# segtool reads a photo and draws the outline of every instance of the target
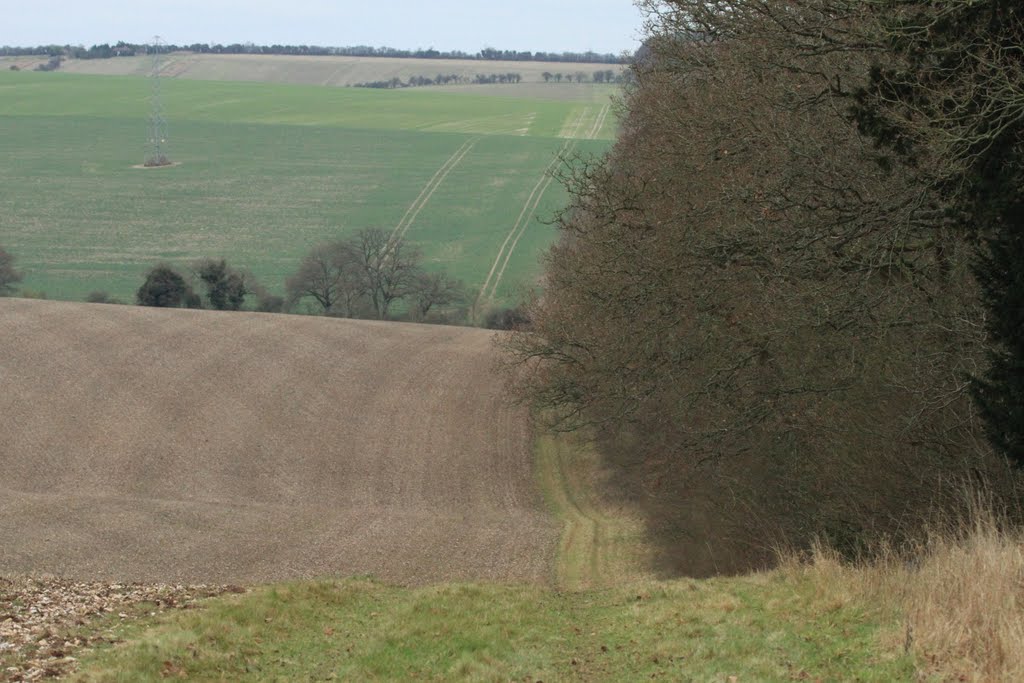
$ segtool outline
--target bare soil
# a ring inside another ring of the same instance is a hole
[[[342,574],[370,574],[401,584],[456,580],[541,581],[549,579],[559,525],[543,509],[532,472],[532,434],[526,413],[505,403],[493,368],[492,333],[473,329],[246,313],[222,313],[0,298],[0,574],[52,574],[83,581],[135,581],[165,583],[249,583]]]
[[[51,577],[42,578],[22,577],[6,578],[0,575],[0,682],[19,682],[61,677],[77,669],[79,654],[99,645],[120,642],[116,626],[146,615],[154,615],[170,609],[191,609],[202,599],[228,592],[244,592],[239,586],[188,586],[92,583],[78,583]]]

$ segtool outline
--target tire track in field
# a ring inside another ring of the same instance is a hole
[[[563,144],[554,158],[545,169],[541,177],[529,195],[516,221],[504,241],[474,304],[474,308],[478,310],[480,302],[492,300],[514,250],[529,224],[529,218],[533,216],[544,194],[554,179],[551,172],[561,161],[563,155],[575,145],[575,137],[578,133],[588,110],[584,110],[575,121],[573,132]],[[487,294],[488,286],[491,291]]]
[[[557,137],[566,138],[574,138],[578,133],[581,125],[591,111],[591,107],[583,107],[578,116],[575,120],[570,120],[564,124]]]
[[[596,139],[597,135],[599,135],[604,126],[606,120],[611,109],[611,104],[607,103],[600,111],[594,123],[587,136],[588,139]]]
[[[457,166],[482,137],[476,137],[468,140],[452,154],[433,175],[407,210],[392,232],[389,238],[389,243],[393,243],[402,238],[406,233],[418,215],[453,169]]]

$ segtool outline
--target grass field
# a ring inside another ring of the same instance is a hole
[[[565,202],[564,190],[544,177],[558,151],[602,152],[615,132],[615,119],[606,103],[552,98],[518,98],[433,91],[428,88],[388,92],[260,83],[165,80],[163,89],[170,134],[168,149],[177,167],[154,170],[132,168],[143,160],[149,89],[144,78],[0,72],[0,228],[0,244],[16,256],[25,289],[59,299],[79,299],[97,289],[129,301],[145,270],[159,259],[183,264],[200,257],[225,257],[236,266],[249,268],[270,290],[281,292],[284,279],[313,244],[365,227],[395,229],[451,157],[467,143],[473,144],[420,205],[404,236],[423,250],[428,267],[443,268],[465,281],[475,296],[487,284],[484,303],[510,303],[520,287],[535,282],[538,255],[554,238],[554,230],[539,222]]]

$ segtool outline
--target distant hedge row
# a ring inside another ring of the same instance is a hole
[[[261,54],[325,56],[387,57],[394,58],[524,61],[619,64],[628,63],[629,57],[609,53],[581,52],[563,52],[559,53],[504,50],[487,47],[476,53],[469,53],[461,51],[439,51],[432,48],[427,49],[405,50],[388,47],[359,46],[333,47],[302,45],[261,45],[233,43],[228,45],[196,43],[188,45],[160,45],[158,49],[162,52],[185,51],[202,54]],[[149,53],[153,46],[120,41],[113,45],[106,43],[89,47],[68,45],[12,46],[0,46],[0,56],[18,56],[37,55],[60,56],[78,59],[101,59]]]

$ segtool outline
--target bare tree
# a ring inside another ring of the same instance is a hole
[[[946,502],[937,491],[964,472],[996,473],[1002,466],[986,445],[966,378],[985,365],[984,326],[971,267],[975,252],[968,238],[949,229],[950,200],[934,186],[936,160],[924,154],[916,166],[896,164],[848,114],[856,94],[888,49],[867,3],[839,0],[649,1],[648,53],[630,72],[619,144],[596,164],[569,160],[562,173],[573,203],[560,217],[561,239],[548,255],[544,293],[529,305],[530,329],[508,337],[524,398],[541,406],[554,427],[595,434],[608,453],[627,454],[647,478],[641,482],[644,495],[673,505],[684,499],[693,519],[705,519],[707,528],[687,528],[693,537],[717,545],[714,559],[699,541],[688,547],[688,570],[746,568],[770,558],[751,549],[772,533],[805,543],[817,532],[852,552],[872,534],[911,529],[910,516]]]
[[[368,297],[377,319],[386,319],[394,302],[407,296],[415,291],[420,269],[421,254],[417,249],[407,246],[402,239],[391,239],[388,233],[376,228],[367,228],[357,232],[350,243],[356,266],[360,273],[362,288]]]
[[[420,320],[424,320],[432,308],[443,307],[464,302],[466,297],[466,290],[463,282],[454,278],[443,272],[432,272],[428,273],[420,273],[416,278],[413,296],[415,303],[415,310]]]
[[[360,265],[352,244],[340,240],[315,246],[302,261],[296,273],[287,279],[286,288],[289,306],[293,306],[304,298],[313,298],[324,312],[348,316],[354,312],[356,302],[365,292]]]
[[[287,280],[286,285],[290,306],[308,297],[314,299],[325,314],[352,317],[365,313],[380,319],[387,319],[395,302],[418,292],[422,287],[419,251],[379,229],[372,228],[361,230],[349,238],[320,245],[312,250],[303,260],[297,272]],[[451,296],[443,286],[434,296]],[[427,307],[438,304],[439,300],[433,300]]]

